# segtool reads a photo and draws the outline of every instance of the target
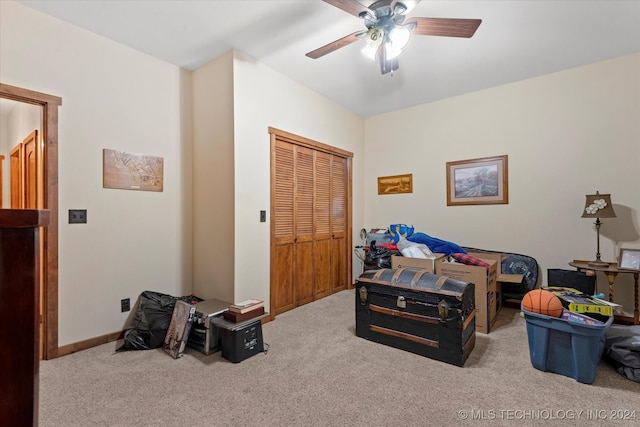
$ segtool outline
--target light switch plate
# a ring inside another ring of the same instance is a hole
[[[69,212],[69,224],[72,224],[87,223],[87,210],[70,209]]]

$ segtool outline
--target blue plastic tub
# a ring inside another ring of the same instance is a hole
[[[531,363],[537,369],[570,377],[582,383],[591,384],[595,380],[599,363],[605,346],[606,334],[613,321],[613,316],[603,325],[587,325],[529,312],[522,309],[526,322],[529,348]]]

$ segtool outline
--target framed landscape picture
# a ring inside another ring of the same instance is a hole
[[[447,206],[466,205],[508,204],[508,155],[464,160],[446,163],[446,178]]]
[[[378,177],[378,195],[392,194],[411,193],[413,192],[412,181],[412,174],[405,174],[403,175],[396,175],[392,176]]]

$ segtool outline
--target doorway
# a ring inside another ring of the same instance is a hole
[[[44,179],[42,191],[43,197],[43,208],[50,210],[50,225],[44,228],[42,235],[43,249],[42,263],[44,267],[42,297],[43,311],[42,326],[42,359],[52,359],[57,357],[58,347],[58,109],[62,102],[61,98],[51,95],[0,83],[0,98],[36,105],[42,108],[43,173]]]

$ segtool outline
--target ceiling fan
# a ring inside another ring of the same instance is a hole
[[[305,54],[309,58],[316,59],[361,39],[366,40],[366,46],[362,51],[373,60],[377,59],[380,65],[381,73],[385,74],[398,69],[398,57],[408,42],[411,34],[421,35],[469,38],[473,36],[476,30],[482,21],[478,19],[461,19],[416,17],[405,20],[405,15],[410,6],[414,6],[421,0],[377,0],[367,7],[355,0],[322,0],[348,13],[363,19],[367,30],[358,31],[341,38]]]

